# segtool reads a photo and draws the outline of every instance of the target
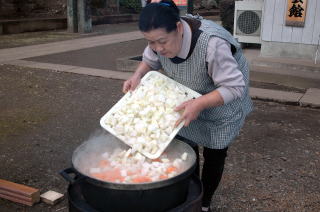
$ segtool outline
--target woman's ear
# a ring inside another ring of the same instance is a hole
[[[182,35],[183,33],[183,25],[181,21],[179,21],[176,23],[177,27],[177,32]]]

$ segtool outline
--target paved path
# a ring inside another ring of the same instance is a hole
[[[143,38],[141,33],[138,31],[134,31],[132,32],[122,33],[111,35],[105,35],[85,38],[56,42],[49,43],[29,46],[24,47],[20,47],[5,49],[0,49],[0,62],[5,62],[10,60],[14,60],[45,55],[70,51],[93,47],[110,44],[139,39]]]
[[[5,49],[0,49],[0,63],[36,68],[56,70],[58,71],[75,73],[123,80],[127,79],[132,73],[119,71],[84,67],[82,66],[66,65],[40,62],[24,60],[24,59],[28,58],[48,55],[84,49],[129,41],[138,40],[143,38],[142,34],[138,31],[133,31],[131,32],[121,33],[109,35],[104,35],[77,39],[29,46]],[[250,88],[250,93],[253,98],[295,104],[305,106],[320,107],[320,89],[312,88],[308,89],[305,93],[300,94],[300,93],[289,92],[257,88]],[[249,61],[250,61],[259,55],[259,50],[252,50],[248,51],[244,51]],[[108,53],[112,55],[112,52]]]

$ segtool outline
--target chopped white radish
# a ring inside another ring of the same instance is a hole
[[[182,161],[183,160],[186,160],[187,158],[187,153],[185,151],[181,156]]]

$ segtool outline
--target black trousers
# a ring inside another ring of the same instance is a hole
[[[204,160],[202,170],[201,180],[203,185],[203,192],[202,207],[206,207],[210,206],[211,199],[221,180],[224,168],[225,160],[227,156],[227,152],[228,148],[222,149],[212,149],[204,147],[203,150],[203,156]],[[196,153],[197,157],[197,166],[195,172],[200,177],[200,161],[199,148],[196,144],[191,141],[180,136],[175,137],[189,144],[193,148]]]

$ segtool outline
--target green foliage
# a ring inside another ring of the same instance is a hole
[[[141,2],[140,0],[120,0],[120,5],[128,9],[133,10],[133,12],[138,13],[140,13],[141,9],[142,9]]]
[[[106,1],[104,0],[90,0],[91,6],[95,8],[102,8],[106,7]]]

